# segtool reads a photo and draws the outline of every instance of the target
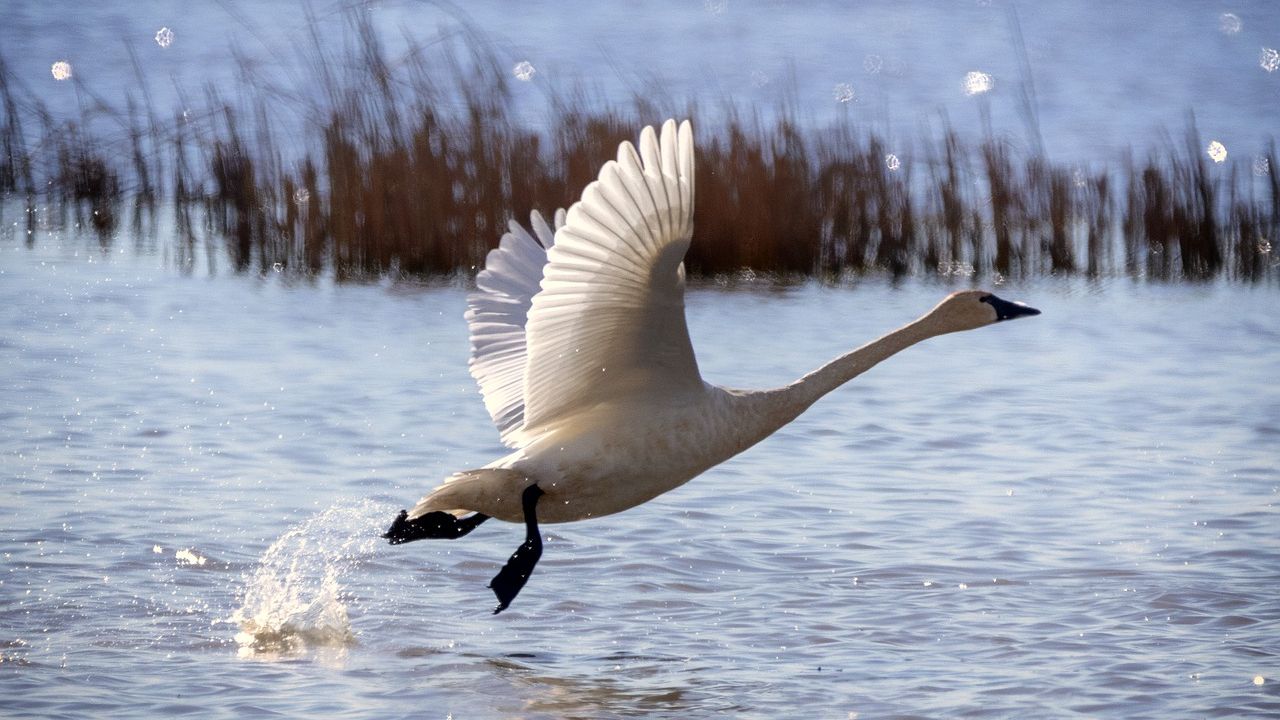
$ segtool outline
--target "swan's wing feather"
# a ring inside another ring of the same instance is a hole
[[[526,360],[525,326],[532,298],[539,290],[548,250],[554,243],[554,232],[541,215],[535,210],[531,215],[532,234],[514,220],[509,223],[509,232],[503,235],[498,247],[488,254],[484,268],[476,277],[477,290],[468,296],[468,309],[465,316],[469,325],[471,352],[469,368],[480,388],[486,407],[505,444],[514,447],[513,435],[522,427],[524,416],[524,380]],[[557,228],[564,224],[565,212],[559,209],[553,219]]]
[[[692,236],[694,175],[692,130],[689,123],[666,122],[659,137],[649,126],[641,132],[639,151],[628,142],[621,143],[616,160],[608,162],[570,210],[549,253],[539,292],[534,296],[528,316],[527,341],[528,360],[524,377],[524,430],[534,429],[580,407],[633,394],[679,393],[702,387],[684,316],[684,275],[682,262]]]

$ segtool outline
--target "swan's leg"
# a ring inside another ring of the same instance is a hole
[[[522,503],[526,527],[526,539],[494,578],[489,585],[497,597],[499,603],[493,612],[497,614],[508,607],[511,602],[525,585],[542,553],[542,540],[537,526],[536,509],[537,500],[545,493],[535,484],[525,489],[522,495]]]
[[[401,544],[422,539],[455,539],[464,536],[490,517],[479,512],[464,518],[459,518],[450,513],[440,511],[430,512],[412,520],[407,520],[407,511],[402,510],[387,531],[382,537],[389,540],[390,544]]]

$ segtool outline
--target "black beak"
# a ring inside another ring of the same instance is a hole
[[[997,316],[997,321],[1002,321],[1024,316],[1032,316],[1042,314],[1039,310],[1028,306],[1019,302],[1010,302],[993,295],[988,295],[979,299],[983,302],[987,302],[996,310]]]

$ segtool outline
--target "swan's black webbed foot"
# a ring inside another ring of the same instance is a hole
[[[525,489],[522,495],[522,502],[526,526],[526,540],[514,553],[488,586],[494,591],[499,603],[492,613],[497,614],[506,609],[524,586],[529,578],[542,553],[542,540],[537,526],[536,511],[537,501],[545,492],[535,484]]]
[[[450,513],[439,511],[430,512],[411,520],[407,520],[407,511],[402,510],[387,531],[382,537],[389,540],[390,544],[401,544],[422,539],[455,539],[464,536],[490,517],[479,512],[461,519]]]

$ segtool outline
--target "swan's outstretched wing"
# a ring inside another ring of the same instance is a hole
[[[684,316],[684,276],[682,260],[689,245],[693,226],[694,154],[691,124],[668,121],[662,128],[660,140],[650,126],[641,132],[639,153],[630,142],[621,143],[616,161],[609,161],[568,212],[564,226],[558,230],[541,280],[541,290],[533,298],[527,326],[527,365],[524,381],[524,430],[534,430],[581,407],[634,394],[653,395],[685,392],[702,387]]]
[[[521,428],[524,418],[524,387],[526,360],[525,326],[532,298],[539,290],[548,250],[554,244],[554,231],[535,210],[531,215],[532,235],[513,219],[509,224],[510,230],[501,239],[499,246],[488,254],[484,268],[476,277],[477,291],[468,296],[468,309],[465,316],[469,326],[471,347],[470,372],[479,385],[487,409],[505,444],[514,447],[513,435]],[[557,210],[554,221],[556,230],[565,224],[565,211]]]

